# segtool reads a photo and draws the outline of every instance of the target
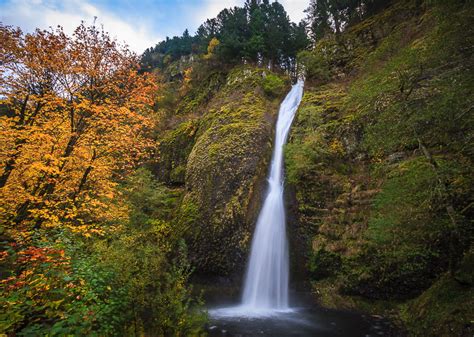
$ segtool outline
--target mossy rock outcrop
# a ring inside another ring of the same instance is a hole
[[[473,53],[463,52],[466,43],[472,43],[472,4],[449,2],[422,8],[413,1],[395,1],[388,9],[348,29],[338,37],[331,36],[318,42],[319,47],[338,44],[339,48],[350,48],[349,53],[335,53],[325,52],[333,49],[324,47],[326,62],[314,64],[318,74],[322,74],[320,66],[327,66],[325,77],[310,77],[286,147],[286,165],[287,179],[294,194],[292,209],[297,220],[296,231],[301,241],[300,247],[306,247],[306,273],[312,282],[313,290],[323,305],[341,308],[356,308],[379,314],[395,314],[405,322],[411,336],[472,335],[472,274],[465,272],[467,264],[472,269],[473,206],[473,144],[465,137],[472,137],[474,122],[472,110],[474,80],[468,74],[474,67]],[[308,60],[321,58],[321,49],[316,48],[302,55]]]
[[[472,336],[474,329],[474,324],[473,320],[474,314],[474,250],[471,246],[471,250],[466,253],[459,267],[454,276],[445,274],[424,293],[402,307],[402,316],[413,336]]]
[[[229,275],[239,275],[244,267],[256,218],[261,205],[262,195],[266,186],[265,180],[272,149],[273,130],[280,102],[289,85],[289,80],[285,77],[272,73],[265,69],[244,66],[235,68],[229,72],[222,86],[217,90],[209,94],[210,99],[195,106],[188,117],[181,114],[184,110],[178,107],[182,121],[171,130],[166,131],[160,141],[160,163],[156,173],[161,179],[171,184],[184,184],[186,192],[182,201],[176,222],[182,229],[187,240],[190,259],[198,274]],[[277,83],[268,89],[269,76],[272,84]],[[182,104],[189,105],[184,99]]]
[[[197,120],[193,119],[181,123],[174,129],[166,131],[160,141],[159,148],[160,160],[155,171],[159,179],[169,184],[183,185],[185,182],[185,175],[187,159],[195,143],[195,136],[199,125]]]

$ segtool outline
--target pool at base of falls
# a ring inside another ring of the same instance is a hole
[[[359,313],[326,309],[321,307],[297,307],[280,311],[276,310],[255,310],[241,306],[214,308],[209,311],[210,320],[206,331],[210,337],[319,337],[399,337],[403,335],[390,321],[379,316],[364,315]]]

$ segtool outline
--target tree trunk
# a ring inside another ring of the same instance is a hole
[[[45,175],[39,179],[34,190],[31,194],[43,197],[54,192],[56,185],[54,181],[48,183],[42,187],[41,186],[44,181],[48,178],[54,178],[54,176]],[[28,218],[29,209],[32,206],[30,200],[26,201],[18,207],[16,216],[14,217],[13,221],[15,224],[19,224]],[[75,134],[72,134],[67,144],[64,152],[61,157],[65,158],[69,157],[72,153],[75,145],[80,137]],[[34,228],[38,230],[41,226],[41,220],[35,224]],[[65,160],[61,165],[59,169],[59,173],[63,170],[66,164]],[[37,207],[41,207],[42,203],[41,201],[40,203],[36,204]]]
[[[15,152],[6,162],[3,173],[0,177],[0,188],[5,186],[15,166],[17,158],[19,157],[21,148],[26,142],[26,139],[17,139],[15,146]],[[16,127],[18,131],[24,129],[26,125],[33,125],[35,118],[44,105],[38,102],[34,111],[29,118],[26,118],[26,106],[29,96],[27,95],[22,106],[20,115],[20,119]]]
[[[74,202],[75,201],[77,197],[84,187],[87,181],[88,176],[92,170],[93,168],[92,164],[96,158],[96,152],[94,148],[93,153],[93,154],[89,165],[84,172],[80,181],[79,185],[77,189],[74,193],[72,198]]]
[[[17,156],[18,158],[18,153],[17,153],[14,155],[6,162],[3,173],[2,174],[0,177],[0,188],[2,188],[5,186],[8,179],[14,168],[16,162]]]

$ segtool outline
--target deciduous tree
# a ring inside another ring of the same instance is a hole
[[[31,34],[23,34],[20,30],[5,26],[0,27],[2,43],[0,64],[2,108],[0,118],[0,207],[2,220],[18,240],[31,230],[44,227],[69,226],[78,230],[95,228],[98,223],[109,218],[118,216],[119,209],[110,202],[115,196],[115,187],[119,175],[147,156],[152,148],[152,140],[148,137],[154,122],[150,107],[156,87],[150,74],[138,74],[138,58],[125,47],[120,45],[97,27],[81,24],[69,38],[60,27],[54,30],[37,30]]]

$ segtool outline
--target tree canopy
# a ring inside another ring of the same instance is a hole
[[[391,0],[311,0],[309,6],[306,10],[308,17],[309,25],[311,36],[314,40],[320,39],[329,33],[333,33],[340,34],[347,25],[358,22],[367,17],[377,12],[391,3]]]
[[[155,183],[151,174],[142,166],[154,154],[157,119],[153,107],[158,89],[157,81],[152,74],[139,74],[138,57],[97,27],[81,24],[70,37],[61,28],[24,33],[19,29],[0,25],[0,235],[0,283],[1,295],[0,333],[28,336],[119,335],[144,335],[151,331],[159,335],[195,335],[194,329],[201,329],[202,317],[191,310],[191,297],[185,283],[189,274],[185,247],[178,237],[171,237],[166,209],[176,200],[171,192]]]
[[[307,46],[309,42],[306,33],[306,26],[304,22],[297,24],[291,22],[283,6],[277,2],[271,3],[267,0],[247,0],[243,7],[235,7],[223,10],[214,18],[206,20],[198,29],[194,36],[190,36],[187,30],[179,37],[168,38],[155,46],[146,50],[141,61],[145,68],[164,67],[168,62],[178,59],[183,56],[194,54],[205,54],[211,41],[216,38],[220,44],[215,45],[214,53],[218,59],[226,63],[253,62],[288,69],[292,65],[297,52]]]
[[[59,28],[54,31],[38,30],[32,34],[23,35],[21,31],[2,26],[0,31],[3,41],[1,71],[2,76],[1,91],[3,110],[0,116],[2,148],[0,158],[5,165],[0,177],[2,220],[14,228],[20,225],[27,225],[32,227],[66,225],[79,226],[89,223],[95,223],[94,215],[103,217],[110,213],[103,210],[109,207],[103,203],[90,203],[91,198],[100,197],[104,201],[110,198],[114,184],[112,177],[117,170],[126,170],[143,157],[151,143],[145,136],[152,125],[152,119],[146,113],[156,86],[150,76],[138,74],[137,57],[127,50],[119,46],[105,33],[93,27],[80,25],[70,38]]]

